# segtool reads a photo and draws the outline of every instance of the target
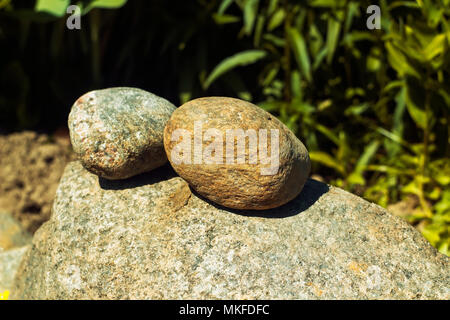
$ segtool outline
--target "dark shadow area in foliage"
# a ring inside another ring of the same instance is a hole
[[[312,179],[308,179],[303,189],[299,195],[285,205],[273,209],[263,210],[245,210],[231,209],[212,202],[199,194],[191,188],[192,193],[204,201],[217,208],[223,210],[236,214],[249,217],[276,218],[285,218],[299,214],[310,208],[320,197],[329,191],[329,188],[327,184]]]
[[[89,91],[110,87],[125,86],[142,88],[165,98],[179,106],[181,92],[187,92],[193,97],[221,94],[233,95],[233,91],[228,84],[206,93],[197,79],[200,71],[211,71],[222,59],[247,48],[252,40],[236,41],[236,35],[241,27],[238,23],[228,24],[226,28],[214,21],[214,13],[218,8],[218,2],[147,0],[134,0],[115,10],[95,9],[81,17],[81,29],[70,30],[66,26],[67,16],[59,17],[34,11],[35,0],[20,4],[17,0],[12,3],[14,9],[10,12],[0,7],[0,90],[0,125],[7,132],[26,129],[40,129],[51,132],[61,126],[65,126],[70,109],[77,98]],[[255,76],[251,73],[244,78],[247,84]],[[231,12],[239,13],[238,5],[230,7]],[[30,23],[30,28],[25,28],[22,19]],[[21,16],[24,9],[28,16]],[[94,33],[97,40],[91,40]]]
[[[110,180],[98,177],[100,187],[105,190],[120,190],[131,189],[147,185],[151,185],[166,180],[170,179],[177,176],[172,167],[168,164],[148,172],[144,173],[138,175],[127,179],[115,180]]]

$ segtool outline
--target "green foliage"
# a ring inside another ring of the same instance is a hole
[[[36,0],[35,12],[45,12],[57,17],[61,17],[65,15],[67,11],[67,8],[70,4],[70,0]],[[81,9],[82,14],[86,14],[90,11],[95,8],[101,8],[114,9],[122,7],[128,0],[90,0],[88,1],[79,1],[74,4],[78,5]]]
[[[38,0],[35,7],[35,11],[40,12],[46,12],[55,16],[60,17],[66,14],[66,10],[69,4],[70,4],[70,0]]]
[[[6,50],[0,51],[0,113],[18,128],[28,128],[45,122],[46,117],[57,113],[64,121],[71,104],[80,93],[102,86],[135,85],[164,96],[177,104],[204,95],[226,95],[251,100],[278,117],[302,139],[310,151],[314,172],[318,173],[328,181],[384,206],[414,198],[419,205],[405,215],[439,251],[449,255],[450,201],[449,121],[450,99],[450,0],[393,1],[311,0],[234,0],[70,1],[83,7],[82,31],[68,31],[65,27],[65,0],[38,0],[35,7],[19,6],[9,0],[0,0],[0,45]],[[367,30],[367,6],[374,4],[381,6],[381,30]],[[98,10],[120,6],[121,10]]]
[[[216,67],[207,78],[204,84],[204,88],[207,89],[213,81],[214,81],[223,74],[229,71],[238,66],[244,66],[255,62],[265,57],[267,52],[260,50],[249,50],[247,51],[241,52],[234,55],[225,59],[218,65]]]
[[[449,255],[449,221],[450,217],[448,192],[450,172],[448,168],[449,118],[450,29],[447,21],[450,15],[449,1],[423,1],[419,2],[403,1],[388,3],[381,0],[382,16],[382,30],[368,30],[365,25],[366,18],[365,9],[372,4],[367,1],[260,1],[260,5],[247,5],[249,1],[234,1],[242,9],[244,16],[260,17],[263,23],[261,36],[244,24],[242,35],[258,38],[262,41],[253,41],[254,49],[267,50],[266,67],[260,69],[259,86],[262,93],[260,105],[278,116],[306,142],[316,171],[332,178],[333,183],[357,193],[384,206],[401,200],[409,195],[417,197],[420,205],[406,217],[411,222],[418,225],[427,239],[442,252]],[[233,8],[227,0],[227,8]]]

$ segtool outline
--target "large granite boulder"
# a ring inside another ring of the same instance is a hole
[[[0,212],[0,296],[5,291],[9,291],[12,286],[14,278],[24,254],[27,250],[31,241],[31,236],[27,231],[23,229],[19,222],[15,220],[11,214],[7,212]]]
[[[439,253],[414,229],[401,219],[392,215],[382,208],[344,191],[309,179],[300,195],[284,206],[266,211],[241,211],[225,209],[194,194],[184,180],[176,176],[169,166],[123,181],[103,180],[85,170],[77,161],[67,166],[58,190],[51,219],[35,233],[31,249],[26,253],[18,272],[11,292],[12,298],[25,299],[250,299],[448,299],[450,283],[449,258]]]
[[[0,252],[8,250],[14,248],[23,246],[31,242],[31,235],[27,231],[23,229],[21,225],[10,213],[6,212],[0,212]]]
[[[5,291],[10,291],[13,285],[13,281],[19,267],[22,258],[29,247],[30,246],[25,246],[21,247],[14,248],[6,251],[0,251],[0,295]]]

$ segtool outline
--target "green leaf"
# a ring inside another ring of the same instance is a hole
[[[269,16],[272,15],[272,14],[276,9],[278,5],[278,0],[270,0],[270,2],[268,8],[267,13]]]
[[[328,27],[326,43],[327,49],[327,64],[331,64],[334,54],[335,51],[338,43],[341,26],[341,23],[333,17],[328,18]]]
[[[366,182],[364,178],[360,172],[352,172],[347,178],[347,182],[351,185],[355,185],[357,184],[365,186]]]
[[[414,152],[414,150],[411,144],[406,141],[402,138],[395,134],[381,127],[377,127],[376,131],[395,142],[405,147]]]
[[[273,30],[282,24],[286,15],[285,9],[281,8],[277,10],[271,18],[269,22],[267,27],[268,31],[272,31]]]
[[[232,56],[225,59],[217,65],[207,78],[203,86],[205,90],[219,77],[223,74],[239,66],[243,66],[248,65],[254,63],[259,60],[264,58],[267,54],[264,50],[248,50],[236,54]]]
[[[375,154],[378,149],[379,145],[379,141],[374,141],[366,147],[362,155],[359,159],[356,166],[355,171],[362,171],[368,164]]]
[[[314,23],[309,28],[308,46],[310,50],[311,55],[314,56],[318,54],[323,46],[323,38],[319,30]]]
[[[420,108],[419,107],[416,102],[414,98],[414,95],[412,91],[412,89],[408,84],[407,88],[406,101],[406,106],[408,111],[410,115],[413,119],[414,121],[420,128],[425,129],[427,125],[427,116],[425,111]]]
[[[345,92],[345,98],[349,100],[356,96],[359,96],[364,97],[365,95],[365,91],[363,88],[357,87],[349,87]]]
[[[291,75],[291,88],[293,97],[298,101],[302,101],[303,99],[303,97],[301,85],[301,77],[298,71],[296,70],[294,70]]]
[[[220,15],[222,15],[227,9],[234,1],[235,0],[223,0],[222,3],[221,3],[217,13]]]
[[[349,107],[344,111],[344,115],[348,116],[355,115],[360,115],[369,109],[370,109],[371,105],[367,103],[362,103],[364,104],[353,105]]]
[[[369,41],[376,42],[377,40],[376,36],[375,36],[371,33],[368,32],[354,31],[353,32],[345,34],[343,37],[343,39],[342,43],[349,47],[354,47],[355,43],[361,41]]]
[[[233,23],[238,22],[242,19],[241,18],[236,16],[223,14],[213,14],[213,18],[216,23],[220,25],[223,24]]]
[[[310,83],[312,79],[311,72],[311,67],[310,63],[309,56],[304,39],[297,29],[289,28],[288,31],[288,35],[298,64],[303,74]]]
[[[404,126],[403,117],[406,105],[406,89],[404,85],[395,97],[396,106],[393,119],[393,123],[392,132],[401,138],[403,135],[403,130]],[[393,143],[386,139],[386,148],[390,157],[395,157],[399,151],[400,153],[400,145]]]
[[[342,164],[342,163],[330,155],[324,152],[318,151],[310,151],[309,154],[311,161],[320,163],[321,164],[334,169],[338,172],[343,175],[345,175],[345,169]]]
[[[310,1],[309,5],[313,7],[332,8],[341,7],[345,5],[346,1],[347,0],[313,0],[311,1]]]
[[[431,162],[430,161],[429,168],[431,172],[431,177],[435,180],[441,185],[444,186],[448,186],[450,183],[450,162],[445,158],[441,159],[435,160]],[[450,189],[449,187],[448,191],[449,201],[450,199]],[[448,204],[450,208],[450,201]]]
[[[335,144],[338,146],[341,144],[341,140],[339,138],[334,132],[323,125],[314,122],[309,124],[316,130],[322,133],[323,134]],[[307,121],[309,120],[305,119],[306,122],[309,122]]]
[[[427,46],[424,50],[425,59],[427,60],[431,60],[438,55],[444,52],[445,48],[446,48],[445,43],[446,45],[446,35],[444,34],[440,34],[436,36],[433,39]]]
[[[94,0],[89,3],[83,10],[83,14],[87,13],[91,10],[95,8],[113,9],[122,7],[128,1],[126,0]]]
[[[355,2],[350,2],[348,5],[346,21],[345,22],[344,33],[347,33],[349,30],[351,26],[353,20],[353,16],[358,15],[359,4]]]
[[[430,225],[428,226],[422,230],[422,233],[424,236],[431,244],[436,245],[436,244],[440,239],[439,233],[442,230],[434,225]]]
[[[392,68],[394,68],[399,74],[402,77],[407,74],[411,75],[417,78],[420,78],[418,71],[409,63],[407,59],[403,54],[396,46],[389,42],[385,46],[388,52],[388,59]]]
[[[257,21],[254,34],[254,45],[255,47],[259,47],[260,42],[263,29],[265,21],[265,19],[264,15],[258,15]]]
[[[450,220],[450,215],[447,213],[450,213],[450,189],[448,189],[443,191],[442,198],[435,206],[435,210],[436,210],[438,214],[443,214],[441,215],[449,216],[446,218]]]
[[[60,17],[64,16],[66,14],[66,10],[70,3],[70,1],[68,0],[37,0],[35,7],[35,11],[40,12],[45,12],[55,16]]]
[[[367,146],[358,161],[353,172],[351,173],[347,179],[350,184],[356,184],[365,185],[366,182],[362,175],[368,164],[375,154],[379,146],[379,142],[377,141],[373,141],[372,143]]]
[[[366,66],[367,70],[373,72],[377,72],[380,68],[382,64],[382,62],[379,58],[372,55],[368,55],[366,61]]]
[[[416,9],[420,9],[420,7],[417,3],[410,1],[396,1],[391,3],[390,3],[388,7],[389,11],[390,11],[393,9],[400,7],[404,7]]]
[[[280,68],[280,64],[278,63],[273,63],[269,65],[268,65],[266,70],[267,70],[264,78],[262,81],[261,85],[264,87],[265,87],[272,83],[273,79],[274,80],[278,73]]]
[[[413,170],[406,170],[388,166],[386,165],[368,165],[365,170],[379,172],[388,173],[392,175],[408,175],[413,176],[417,173]]]
[[[327,55],[328,51],[328,49],[326,46],[316,55],[313,66],[313,70],[317,70],[320,66],[323,60]]]
[[[276,36],[272,34],[264,34],[262,38],[268,41],[269,41],[275,45],[280,47],[284,47],[286,43],[286,41],[282,38]]]
[[[400,80],[395,80],[390,82],[383,88],[383,92],[387,92],[391,90],[397,89],[398,88],[402,88],[404,85],[404,81]]]
[[[244,10],[244,26],[245,32],[247,35],[251,34],[256,18],[258,12],[258,8],[259,0],[247,0],[245,1]]]

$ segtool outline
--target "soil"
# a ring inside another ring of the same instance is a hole
[[[51,136],[28,131],[6,135],[0,135],[0,211],[10,212],[22,225],[29,232],[34,233],[43,223],[49,219],[54,196],[61,176],[65,167],[66,163],[75,159],[71,146],[67,130],[60,130]]]

